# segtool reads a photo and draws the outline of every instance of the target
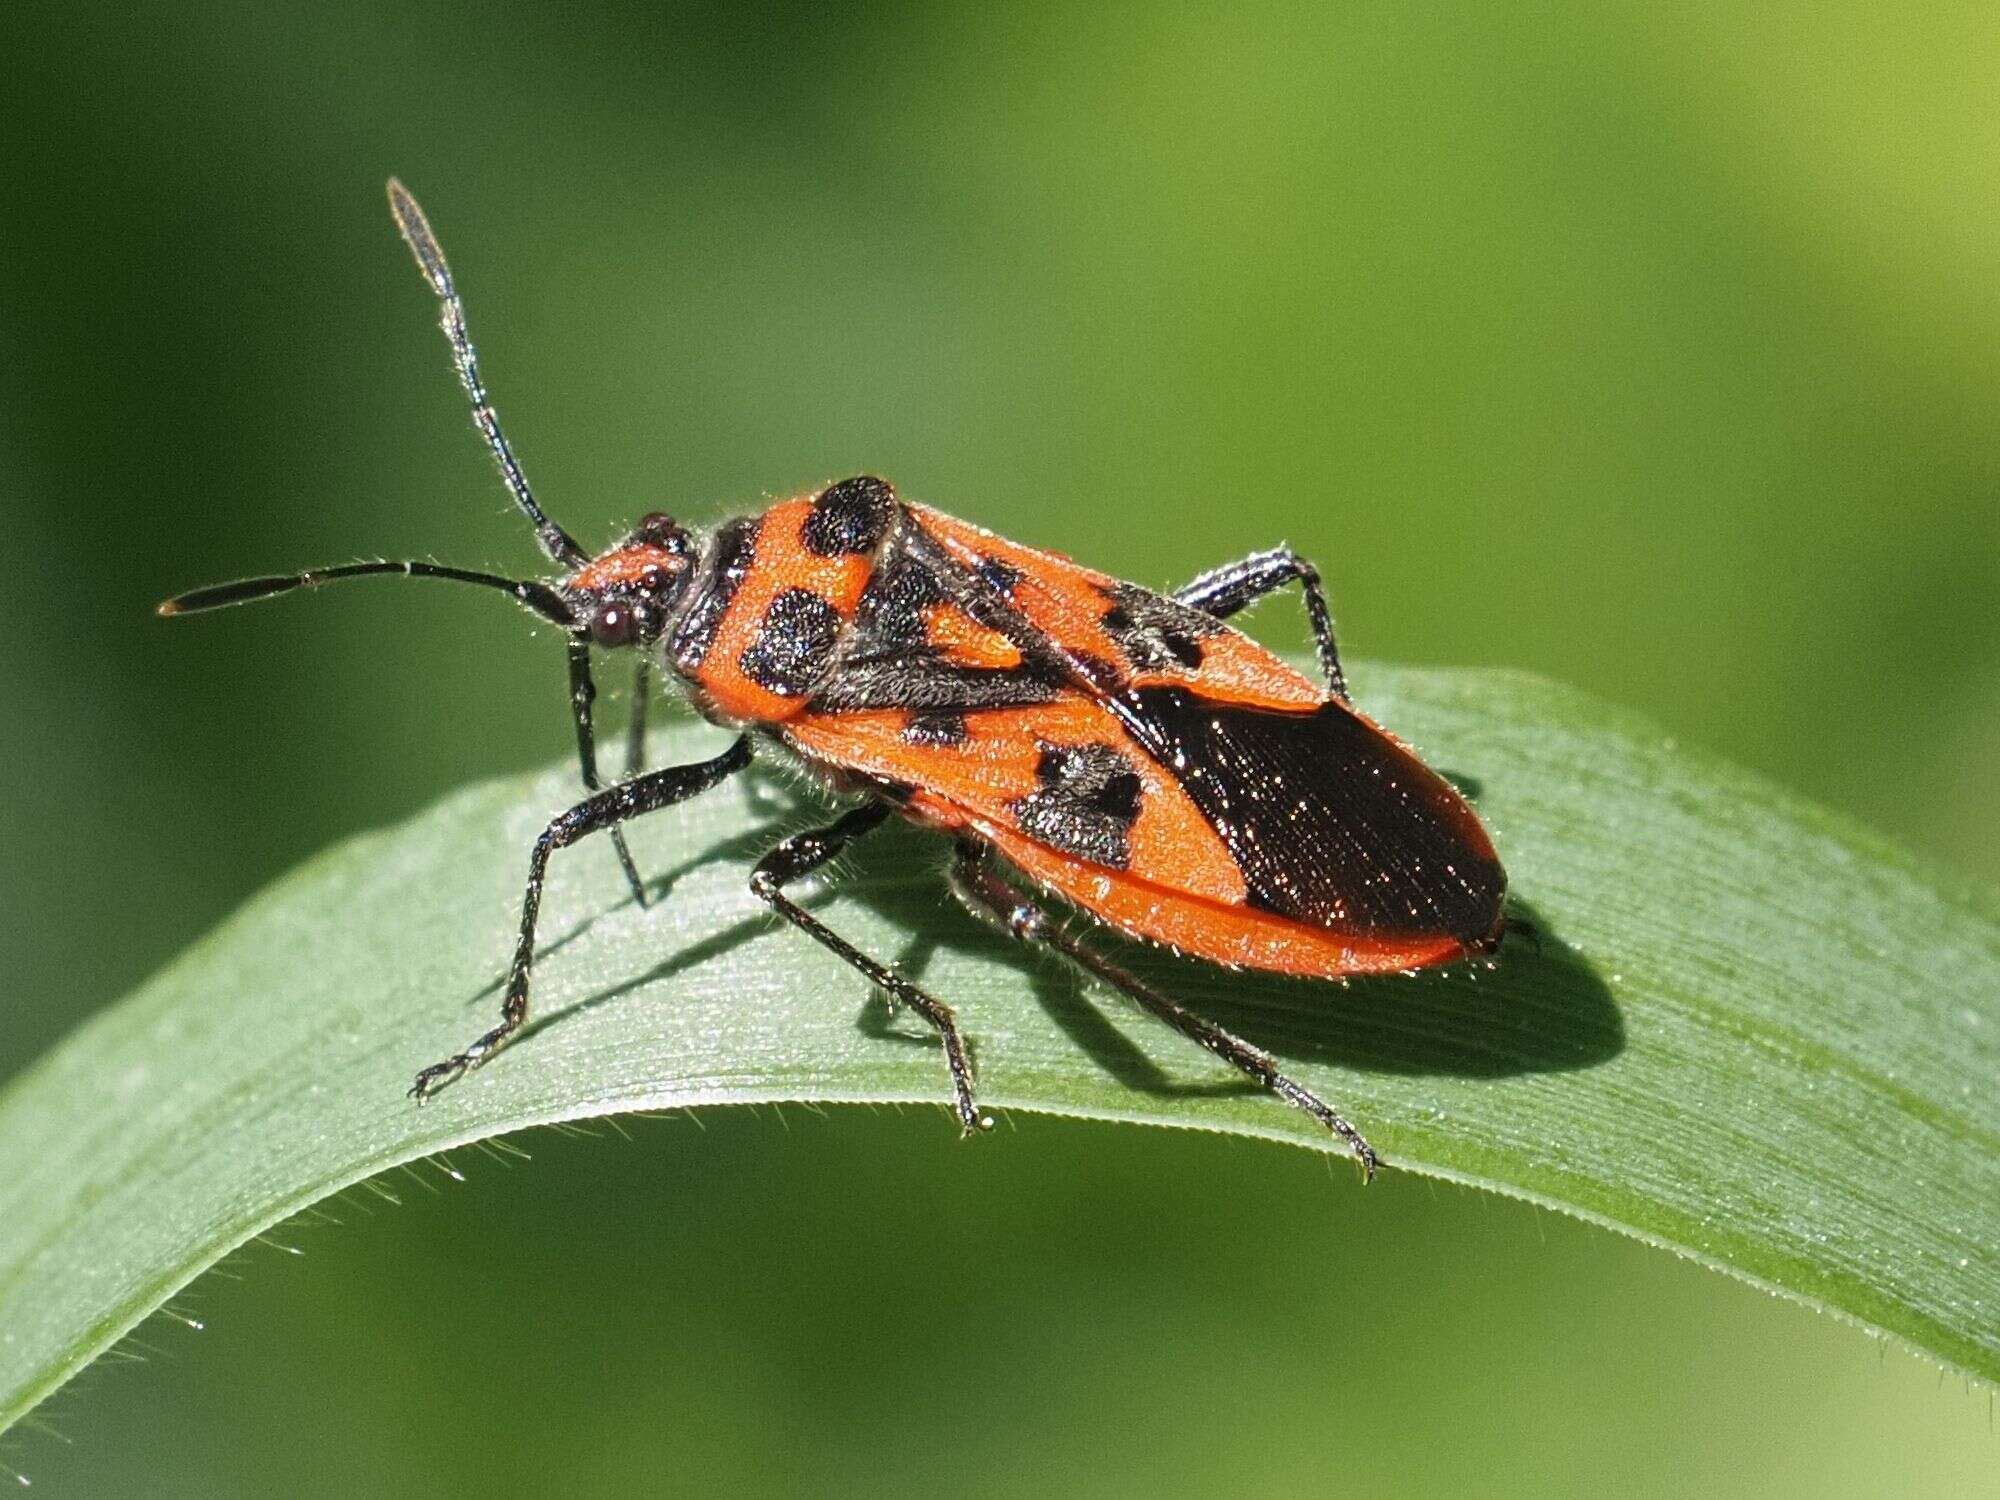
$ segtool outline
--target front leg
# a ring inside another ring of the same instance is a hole
[[[748,738],[739,738],[730,748],[711,760],[659,770],[592,795],[552,820],[538,838],[532,850],[517,945],[503,1001],[501,1022],[460,1052],[419,1072],[408,1094],[422,1104],[440,1087],[479,1065],[521,1028],[527,1018],[537,919],[547,864],[553,852],[599,830],[617,828],[620,824],[707,791],[750,763]]]
[[[625,780],[635,779],[646,769],[647,717],[650,706],[651,682],[649,660],[643,651],[637,654],[627,732]]]
[[[572,636],[568,645],[570,697],[577,741],[581,778],[586,791],[597,792],[601,787],[596,761],[592,709],[597,693],[591,672],[589,642],[585,636]],[[620,829],[614,826],[611,830],[613,846],[636,904],[643,909],[648,905],[644,884]]]
[[[1173,596],[1179,602],[1223,619],[1288,583],[1299,581],[1322,669],[1329,689],[1344,702],[1351,699],[1338,653],[1332,620],[1316,567],[1287,547],[1279,547],[1204,573],[1177,590]]]

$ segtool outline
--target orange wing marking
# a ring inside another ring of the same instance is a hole
[[[1129,673],[1131,664],[1101,621],[1118,581],[1058,554],[1029,548],[930,508],[909,506],[921,526],[960,563],[975,570],[990,560],[1000,562],[1019,576],[1011,595],[1013,604],[1029,621],[1071,653],[1083,653]],[[1310,710],[1327,701],[1327,690],[1251,639],[1218,619],[1201,639],[1202,662],[1192,669],[1153,671],[1133,679],[1134,685],[1175,684],[1219,701],[1280,710]]]

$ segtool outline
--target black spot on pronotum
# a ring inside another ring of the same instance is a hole
[[[892,486],[880,479],[868,475],[845,480],[826,489],[815,499],[800,532],[802,542],[811,552],[824,556],[873,553],[893,522],[897,504]]]
[[[1139,813],[1143,785],[1130,759],[1110,745],[1093,743],[1078,745],[1044,745],[1037,766],[1038,790],[1009,804],[1021,830],[1046,845],[1098,865],[1123,869],[1129,864],[1129,832]]]
[[[738,660],[744,675],[772,693],[793,697],[805,695],[823,674],[840,633],[841,617],[828,601],[810,590],[791,588],[778,594],[765,613],[758,635]]]

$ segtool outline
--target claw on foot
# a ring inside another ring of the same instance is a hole
[[[413,1099],[421,1106],[440,1088],[462,1076],[470,1065],[471,1059],[464,1053],[420,1070],[406,1096]]]

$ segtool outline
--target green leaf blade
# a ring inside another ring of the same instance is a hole
[[[1376,669],[1357,684],[1369,711],[1475,789],[1541,947],[1510,942],[1497,967],[1333,987],[1246,977],[1145,954],[1136,961],[1179,998],[1264,1045],[1361,1125],[1389,1164],[1513,1193],[1599,1221],[1882,1330],[1987,1380],[2000,1375],[2000,908],[1989,890],[1942,880],[1869,835],[1605,706],[1529,677]],[[402,827],[341,844],[277,883],[130,998],[86,1025],[0,1095],[0,1431],[212,1263],[289,1213],[397,1164],[528,1125],[624,1110],[778,1101],[938,1103],[909,1129],[948,1129],[942,1061],[928,1036],[886,1016],[860,980],[800,935],[774,927],[744,883],[751,857],[817,806],[771,777],[747,780],[634,827],[641,866],[669,887],[649,911],[630,906],[602,840],[558,855],[546,900],[534,1024],[509,1051],[420,1111],[402,1096],[412,1074],[490,1025],[530,841],[573,794],[566,770],[465,790]],[[944,893],[940,842],[898,829],[861,854],[820,909],[829,923],[955,1004],[973,1041],[987,1107],[1233,1131],[1333,1148],[1303,1117],[1250,1090],[1178,1038],[971,922]],[[711,754],[718,732],[690,723],[663,735],[662,756]]]

